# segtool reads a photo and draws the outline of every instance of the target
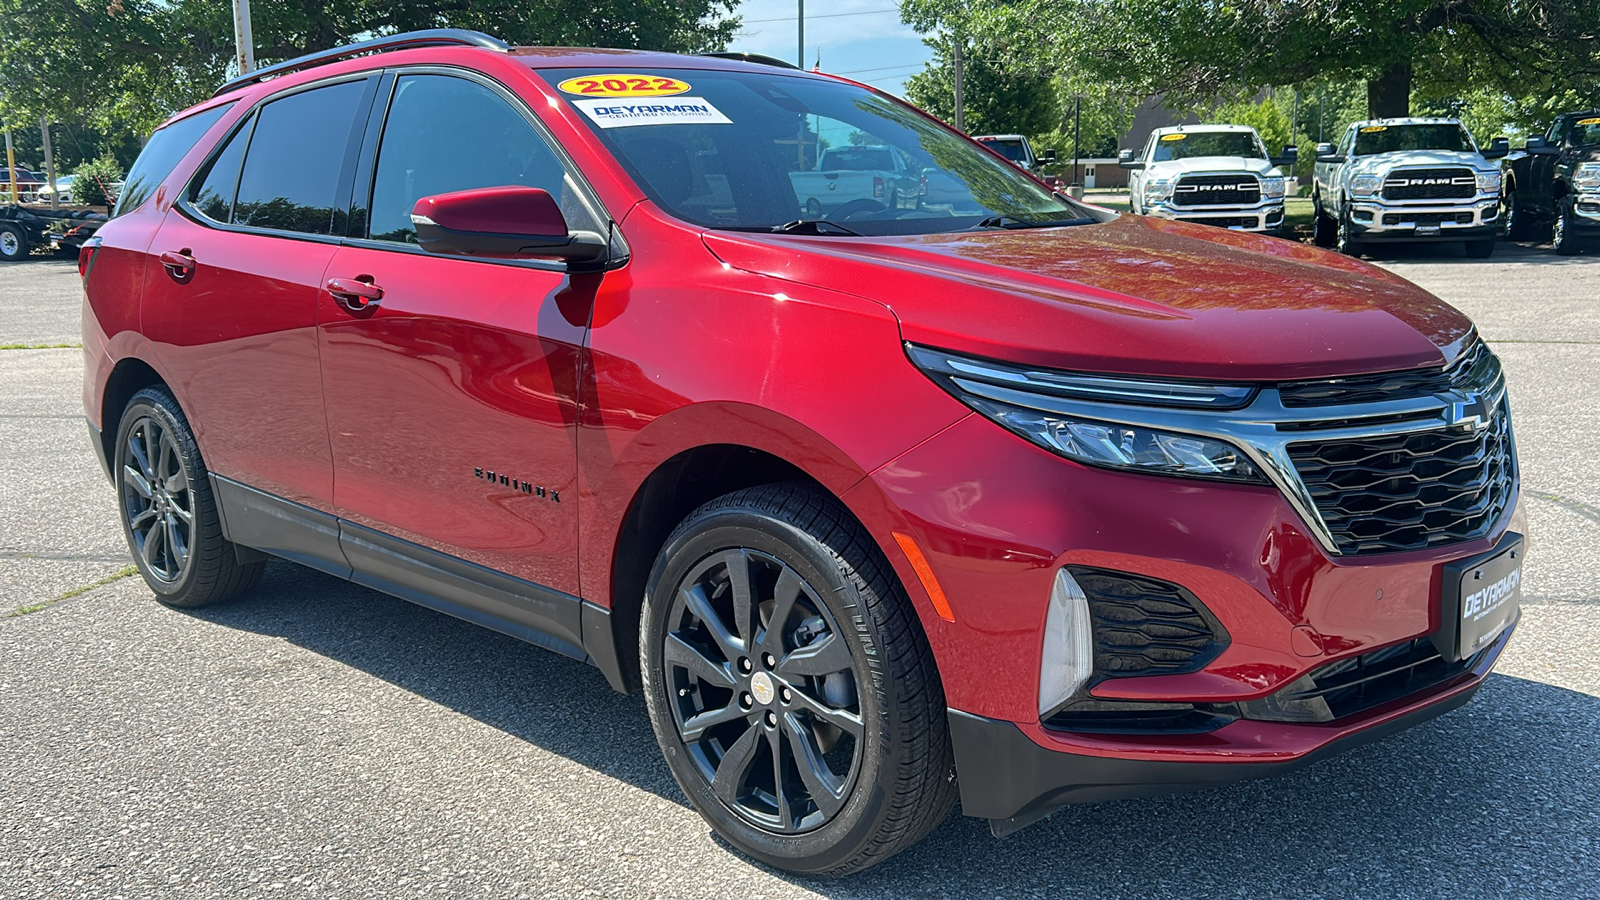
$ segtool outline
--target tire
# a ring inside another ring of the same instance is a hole
[[[1493,238],[1484,240],[1466,241],[1465,248],[1467,256],[1474,259],[1486,259],[1492,257],[1497,242]]]
[[[1517,198],[1516,192],[1512,192],[1504,203],[1505,230],[1507,239],[1513,241],[1538,241],[1542,236],[1537,222],[1533,221],[1528,212]]]
[[[1581,249],[1580,243],[1573,233],[1572,222],[1573,214],[1571,201],[1564,199],[1558,202],[1552,233],[1552,249],[1559,255],[1576,255]]]
[[[17,261],[26,257],[30,253],[26,234],[17,225],[0,224],[0,261]]]
[[[1362,255],[1364,249],[1363,245],[1355,236],[1348,206],[1344,205],[1340,210],[1337,226],[1335,245],[1339,253],[1358,258]]]
[[[1323,212],[1320,196],[1314,196],[1313,241],[1316,246],[1324,248],[1333,248],[1337,242],[1337,223],[1330,217]]]
[[[240,563],[233,544],[224,538],[212,489],[194,437],[176,401],[165,387],[150,387],[136,393],[125,409],[117,429],[113,468],[124,534],[141,575],[162,604],[191,609],[227,600],[252,588],[261,576],[265,562]]]
[[[692,804],[722,837],[745,854],[782,870],[824,877],[842,876],[876,864],[920,840],[946,817],[957,795],[943,693],[932,656],[907,597],[873,540],[837,501],[804,484],[778,484],[740,490],[701,506],[674,530],[653,566],[641,615],[641,673],[651,722],[669,767]],[[742,572],[755,601],[746,617],[734,612],[734,574]]]
[[[813,219],[820,218],[823,212],[823,209],[819,201],[815,197],[806,199],[803,207],[807,218]]]

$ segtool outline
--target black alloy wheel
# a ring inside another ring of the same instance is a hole
[[[224,600],[248,590],[258,581],[265,565],[260,561],[241,563],[237,549],[223,535],[209,479],[191,431],[174,397],[163,387],[151,387],[137,392],[125,409],[117,429],[112,463],[124,533],[140,574],[161,602],[178,607],[197,607]]]
[[[850,651],[831,612],[794,570],[768,553],[731,548],[700,561],[681,581],[673,602],[664,649],[665,681],[675,727],[698,771],[724,803],[764,830],[795,835],[819,827],[838,813],[858,775],[863,725],[859,704],[859,681]]]
[[[641,673],[652,726],[673,775],[700,814],[736,849],[777,868],[836,877],[869,867],[918,841],[947,815],[955,800],[954,765],[937,668],[910,601],[875,542],[836,500],[809,485],[790,483],[744,489],[713,500],[689,515],[668,538],[652,570],[641,612]]]

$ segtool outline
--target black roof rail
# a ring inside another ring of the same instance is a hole
[[[305,55],[253,71],[226,82],[212,96],[218,96],[278,75],[364,54],[420,47],[456,45],[477,47],[505,52],[511,49],[509,44],[484,33],[463,29],[430,29],[403,33],[345,45]]]
[[[740,52],[708,52],[697,55],[704,57],[732,60],[797,70],[802,70],[799,66],[778,58],[759,54]]]

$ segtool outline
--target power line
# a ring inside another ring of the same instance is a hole
[[[807,20],[815,19],[893,13],[898,13],[899,9],[885,9],[878,10],[828,14],[806,16]],[[755,20],[741,20],[740,24],[753,24],[773,22],[796,21],[796,16],[781,17]]]
[[[925,63],[916,63],[896,66],[881,67],[857,70],[850,70],[831,72],[831,74],[843,75],[848,74],[857,74],[871,72],[877,72],[900,69],[911,69],[924,67]]]

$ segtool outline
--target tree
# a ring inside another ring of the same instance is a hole
[[[1289,85],[1320,79],[1366,82],[1369,116],[1406,116],[1414,90],[1426,97],[1460,96],[1476,88],[1491,87],[1511,96],[1532,96],[1562,87],[1592,87],[1600,76],[1600,0],[1342,0],[1333,3],[1289,0],[1091,0],[906,0],[901,12],[908,23],[930,30],[956,20],[966,32],[990,35],[1020,61],[1049,59],[1064,62],[1088,77],[1194,104],[1251,94],[1261,85]]]
[[[1059,113],[1054,81],[1050,75],[1037,72],[1013,72],[1001,63],[987,58],[982,50],[975,53],[969,50],[964,54],[963,87],[964,124],[968,132],[974,134],[997,133],[1035,134],[1049,130],[1058,124]],[[934,49],[934,58],[925,69],[906,80],[907,96],[914,104],[946,121],[954,122],[953,38],[947,34],[924,41]]]
[[[12,123],[36,123],[41,115],[57,121],[90,125],[114,137],[120,129],[144,136],[167,116],[208,96],[229,75],[235,53],[231,5],[227,0],[0,0],[0,118]],[[423,28],[458,27],[485,31],[515,44],[579,45],[694,52],[724,48],[739,24],[732,14],[739,0],[551,0],[535,3],[506,0],[446,0],[396,3],[391,0],[276,0],[252,5],[256,57],[260,66],[370,36]]]

